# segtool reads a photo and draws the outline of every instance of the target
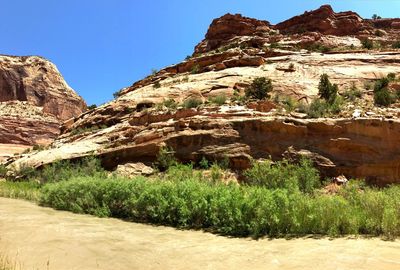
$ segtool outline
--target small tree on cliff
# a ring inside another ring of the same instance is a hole
[[[273,90],[272,82],[271,80],[264,77],[259,77],[254,79],[251,85],[246,89],[245,94],[246,92],[246,97],[261,100],[270,97],[269,93]]]
[[[321,98],[325,100],[330,104],[333,104],[336,99],[338,90],[338,88],[337,84],[332,84],[329,80],[329,76],[326,74],[322,74],[324,75],[321,75],[319,84],[318,88],[319,92],[318,93],[320,97]]]

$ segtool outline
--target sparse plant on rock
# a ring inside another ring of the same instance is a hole
[[[343,93],[343,96],[350,101],[354,102],[357,98],[361,98],[362,96],[362,92],[358,89],[354,83],[353,83],[350,89]]]
[[[270,98],[270,93],[273,89],[272,81],[270,79],[263,77],[257,77],[259,78],[255,78],[249,87],[247,87],[245,92],[247,97],[253,99],[261,100],[263,99]]]
[[[196,74],[200,73],[201,69],[199,65],[197,64],[196,64],[192,66],[190,73],[192,74]]]
[[[326,74],[322,74],[324,75],[321,75],[319,84],[318,88],[319,92],[318,91],[319,96],[330,104],[331,104],[335,101],[337,94],[338,90],[338,86],[335,84],[331,84],[330,80],[329,82],[329,76]]]
[[[218,95],[214,97],[209,97],[209,102],[213,104],[219,105],[220,106],[225,104],[227,99],[226,95],[225,94],[222,94]]]
[[[203,104],[202,100],[197,98],[187,98],[189,99],[185,100],[183,105],[185,109],[195,108],[199,107],[202,103]]]

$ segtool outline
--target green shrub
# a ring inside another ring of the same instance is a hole
[[[284,107],[287,112],[291,112],[296,109],[299,105],[297,101],[297,100],[290,96],[285,96],[281,101]]]
[[[353,102],[357,99],[358,99],[362,97],[362,92],[353,84],[351,88],[345,92],[343,94],[344,97],[349,100]]]
[[[376,105],[383,106],[388,106],[395,102],[396,98],[388,89],[389,83],[390,81],[388,77],[384,77],[386,78],[382,78],[375,82],[374,89],[374,101]]]
[[[307,115],[312,118],[320,118],[325,116],[329,111],[329,105],[326,101],[318,99],[314,99],[316,100],[313,100],[309,107],[306,110]]]
[[[97,105],[95,104],[91,104],[93,105],[88,106],[88,110],[93,110],[97,108]]]
[[[203,156],[199,163],[199,167],[203,169],[208,169],[210,166],[209,161]]]
[[[0,178],[6,177],[6,175],[8,171],[7,167],[3,164],[0,164]]]
[[[376,105],[383,106],[387,107],[388,106],[395,102],[395,98],[394,95],[391,94],[387,88],[382,88],[384,89],[374,92],[374,101]]]
[[[270,98],[270,94],[269,94],[273,89],[272,81],[271,80],[264,77],[259,77],[254,79],[250,86],[246,88],[245,92],[247,97],[249,98],[261,100],[266,98]]]
[[[397,49],[399,49],[400,47],[400,41],[396,41],[396,42],[392,44],[392,48]]]
[[[176,153],[175,152],[172,148],[168,147],[161,147],[157,156],[157,160],[156,160],[155,164],[157,168],[163,171],[167,170],[168,168],[177,164],[177,161],[174,155]]]
[[[285,160],[277,162],[274,164],[270,161],[258,162],[254,162],[252,168],[246,170],[244,174],[247,180],[247,183],[251,185],[263,186],[272,189],[277,189],[282,188],[291,191],[299,191],[306,193],[311,193],[320,186],[320,179],[318,171],[313,167],[311,161],[305,159],[301,159],[299,164],[292,164]]]
[[[202,100],[197,98],[189,98],[185,100],[183,105],[185,109],[195,108],[199,107],[202,103],[203,104]]]
[[[225,94],[221,94],[219,95],[214,97],[210,97],[209,100],[212,104],[215,104],[220,106],[225,104],[227,99],[226,95]]]
[[[327,74],[323,74],[322,76],[321,74],[320,81],[318,87],[319,92],[318,93],[320,97],[320,98],[324,99],[330,104],[332,104],[335,100],[337,96],[338,88],[339,87],[335,84],[332,85],[330,81],[329,82],[329,77]]]
[[[314,190],[320,186],[319,175],[309,160],[303,159],[297,165],[286,161],[257,163],[245,173],[249,185],[226,185],[219,182],[224,172],[217,164],[213,164],[209,181],[198,171],[194,170],[192,164],[186,165],[178,164],[170,165],[162,178],[148,180],[142,177],[131,180],[115,178],[80,176],[70,180],[47,184],[40,190],[35,186],[29,186],[26,193],[20,191],[24,187],[17,187],[18,192],[12,196],[29,197],[29,193],[36,190],[41,194],[40,203],[57,209],[96,215],[102,217],[116,217],[138,222],[145,222],[172,226],[182,228],[202,228],[212,232],[235,236],[265,236],[278,237],[288,235],[297,235],[318,234],[335,236],[350,234],[362,234],[383,235],[389,238],[400,237],[400,186],[395,186],[382,189],[369,188],[360,182],[351,180],[337,195],[324,195]],[[3,188],[4,183],[0,183],[0,194],[11,194],[12,187]]]
[[[167,108],[175,110],[173,109],[175,109],[179,106],[178,105],[175,101],[174,99],[166,99],[168,100],[164,100],[162,104],[164,106]]]
[[[201,70],[200,65],[196,64],[192,66],[190,73],[193,74],[197,74],[201,72]]]
[[[396,74],[394,73],[390,73],[387,75],[387,79],[390,81],[395,81],[396,79]]]
[[[105,125],[100,125],[102,126],[93,125],[95,126],[85,127],[81,127],[75,128],[70,131],[70,135],[73,136],[78,135],[89,132],[92,132],[107,128],[107,126]]]
[[[364,39],[363,41],[362,39],[362,44],[363,48],[370,50],[374,48],[374,44],[372,40],[368,39]]]

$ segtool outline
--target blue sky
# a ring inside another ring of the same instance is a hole
[[[150,74],[152,69],[157,69],[179,62],[192,52],[195,45],[203,38],[212,19],[228,13],[240,13],[246,16],[267,20],[274,24],[309,10],[317,8],[323,4],[331,4],[336,11],[354,10],[362,16],[369,18],[375,13],[383,17],[400,17],[400,0],[339,0],[335,1],[305,0],[282,0],[278,1],[256,0],[204,0],[200,1],[184,0],[31,0],[0,0],[0,31],[2,35],[0,43],[0,54],[21,55],[39,55],[47,58],[56,64],[70,86],[76,90],[89,104],[100,104],[112,99],[112,93]]]

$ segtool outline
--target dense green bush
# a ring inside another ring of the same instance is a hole
[[[396,97],[390,92],[388,88],[390,80],[390,76],[388,77],[382,78],[375,82],[374,89],[374,101],[376,105],[385,106],[385,107],[390,105],[396,101]]]
[[[172,148],[168,147],[161,147],[157,156],[157,159],[155,163],[155,166],[159,169],[163,171],[167,170],[169,168],[172,166],[177,165],[177,161],[174,155],[176,153],[175,152]]]
[[[257,77],[259,78],[255,78],[249,87],[247,87],[245,92],[247,97],[249,98],[261,100],[270,97],[270,93],[273,89],[272,81],[271,80],[264,77]]]
[[[322,76],[321,74],[320,81],[318,87],[318,93],[320,97],[321,98],[325,100],[329,103],[332,104],[335,100],[337,96],[338,88],[339,87],[335,84],[333,84],[329,81],[329,77],[327,74],[323,74]]]
[[[36,170],[31,174],[26,176],[26,178],[34,178],[41,183],[49,183],[62,181],[66,181],[74,177],[80,176],[99,177],[106,177],[106,171],[102,168],[100,160],[92,156],[88,156],[76,161],[64,160],[58,161],[54,163],[45,166],[40,170]]]
[[[362,44],[363,48],[370,50],[373,49],[374,45],[373,41],[369,39],[364,39],[363,41],[362,39]]]
[[[109,216],[129,219],[133,221],[167,225],[183,228],[201,228],[218,233],[236,236],[272,236],[315,234],[327,234],[332,236],[350,234],[361,234],[384,235],[392,238],[400,235],[400,188],[395,187],[382,190],[366,189],[362,192],[353,188],[344,188],[341,194],[332,196],[297,192],[284,189],[269,189],[263,186],[243,186],[218,184],[190,179],[183,181],[168,180],[160,181],[151,181],[140,177],[133,180],[119,179],[104,180],[85,177],[81,177],[74,180],[45,185],[40,203],[62,210],[92,214],[103,217]]]
[[[392,48],[397,49],[399,49],[400,47],[400,41],[396,41],[396,42],[392,44]]]
[[[343,99],[339,96],[337,96],[333,102],[332,104],[331,104],[324,100],[317,99],[313,100],[311,104],[307,107],[305,111],[309,117],[314,118],[326,117],[326,116],[338,114],[342,109],[344,103]]]
[[[376,105],[384,106],[386,107],[390,105],[395,101],[395,97],[391,94],[387,88],[385,88],[379,91],[375,92],[374,93],[374,101]]]
[[[254,162],[252,168],[248,169],[244,174],[246,176],[248,184],[266,187],[270,189],[286,189],[290,191],[300,191],[306,193],[311,193],[321,185],[319,173],[312,165],[311,161],[306,159],[301,159],[299,165],[294,164],[290,164],[287,160],[279,161],[274,164],[270,161],[258,162]]]

